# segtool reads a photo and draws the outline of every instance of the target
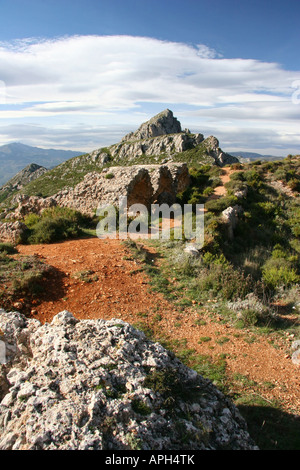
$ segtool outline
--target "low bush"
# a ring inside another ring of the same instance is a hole
[[[262,276],[266,286],[273,290],[281,286],[286,286],[288,287],[295,283],[300,282],[300,277],[297,272],[295,266],[293,266],[293,262],[288,259],[280,257],[271,257],[264,265],[262,268]]]
[[[8,243],[0,243],[0,253],[9,254],[14,254],[18,252],[17,250],[12,244]]]
[[[246,276],[241,270],[235,268],[230,264],[218,259],[216,262],[212,262],[199,273],[196,281],[197,287],[202,294],[208,294],[214,297],[219,297],[226,300],[233,300],[239,298],[244,298],[247,294],[253,290],[254,286],[253,280],[250,276]]]
[[[251,291],[243,300],[239,299],[233,302],[228,302],[227,305],[230,310],[236,313],[236,325],[243,328],[253,326],[260,324],[261,325],[268,323],[276,318],[276,314],[275,313],[270,306],[271,305],[265,303],[260,299]]]
[[[243,173],[243,178],[244,176],[245,180],[249,186],[259,188],[263,183],[263,172],[259,170],[262,170],[256,166],[256,167],[251,168]]]
[[[300,192],[300,180],[295,178],[293,178],[287,182],[288,186],[291,190],[296,192]]]
[[[30,229],[34,227],[34,225],[35,225],[39,222],[40,218],[36,213],[30,213],[24,217],[24,222],[26,226]]]
[[[28,225],[27,225],[30,230],[27,241],[32,244],[45,243],[51,243],[71,238],[74,238],[82,235],[82,227],[87,225],[89,218],[74,210],[66,208],[55,207],[44,211],[39,217],[34,214],[30,214],[25,221]]]
[[[234,196],[227,196],[217,199],[213,199],[206,202],[205,207],[208,211],[215,213],[219,213],[223,211],[227,208],[235,205],[238,203],[238,199]]]
[[[37,256],[22,256],[14,257],[4,252],[0,252],[0,298],[2,307],[8,309],[13,308],[14,301],[19,299],[21,295],[27,297],[35,296],[41,292],[43,277],[53,269],[39,260]]]

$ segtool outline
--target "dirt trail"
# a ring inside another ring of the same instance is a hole
[[[222,184],[218,186],[215,188],[213,193],[210,197],[209,199],[215,199],[222,196],[226,195],[227,190],[226,192],[225,184],[229,182],[231,174],[240,170],[233,169],[229,167],[224,167],[220,176],[220,177]]]
[[[187,341],[185,348],[193,348],[197,353],[215,358],[225,353],[228,372],[232,375],[239,374],[259,384],[262,396],[267,400],[276,399],[283,402],[285,410],[300,415],[299,366],[294,365],[287,353],[289,343],[285,338],[274,347],[269,343],[270,337],[256,336],[245,330],[237,330],[218,321],[215,314],[213,319],[208,310],[202,310],[201,317],[206,323],[200,325],[195,322],[200,316],[193,307],[178,310],[160,294],[151,292],[149,281],[137,262],[133,260],[125,246],[118,240],[101,240],[96,237],[48,245],[22,245],[18,247],[20,253],[28,255],[36,254],[55,269],[51,275],[45,282],[45,291],[41,294],[39,303],[32,308],[32,317],[39,319],[42,323],[51,321],[54,315],[65,309],[70,310],[78,319],[93,318],[101,318],[105,319],[116,318],[135,324],[141,322],[146,323],[165,338]],[[205,342],[199,341],[202,337],[211,338]],[[153,252],[153,263],[157,262]]]

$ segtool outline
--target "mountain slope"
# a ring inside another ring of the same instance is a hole
[[[83,153],[80,151],[74,151],[50,149],[46,149],[28,146],[21,143],[11,143],[11,144],[0,146],[0,185],[2,185],[8,181],[25,167],[35,161],[39,165],[50,168],[59,164],[66,160]]]
[[[30,163],[32,164],[27,165],[24,169],[17,173],[16,175],[0,188],[0,202],[6,199],[21,189],[25,186],[30,182],[33,181],[48,171],[45,167],[38,165],[34,163]]]
[[[233,151],[235,152],[231,152],[231,155],[238,157],[240,157],[248,161],[258,160],[271,161],[281,160],[285,157],[269,155],[264,155],[257,153],[253,152],[241,151],[237,151],[239,152]]]
[[[106,148],[100,148],[88,154],[75,157],[60,164],[33,182],[30,183],[21,191],[29,196],[38,194],[44,197],[51,196],[65,188],[73,188],[85,178],[86,174],[94,171],[100,173],[105,168],[112,166],[129,166],[141,164],[159,164],[169,162],[185,162],[189,165],[200,166],[207,163],[222,166],[240,161],[237,158],[223,152],[216,137],[212,136],[206,138],[201,134],[193,134],[187,129],[181,132],[181,125],[170,110],[166,109],[140,126],[138,130],[127,135],[118,143]]]

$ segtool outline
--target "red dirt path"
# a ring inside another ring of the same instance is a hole
[[[45,282],[45,289],[36,305],[32,306],[32,317],[44,322],[50,322],[54,315],[65,309],[70,310],[78,319],[95,318],[111,319],[116,318],[134,324],[141,322],[146,323],[165,338],[182,340],[186,341],[186,348],[193,348],[199,354],[208,355],[215,358],[222,354],[226,355],[227,368],[230,375],[241,374],[251,381],[258,383],[261,396],[267,400],[279,400],[286,411],[300,415],[300,367],[293,364],[288,353],[290,342],[288,338],[275,341],[275,346],[270,344],[270,337],[256,336],[246,330],[236,330],[229,325],[225,325],[203,308],[201,318],[207,323],[203,325],[196,324],[199,315],[193,307],[178,309],[171,303],[167,302],[161,294],[151,292],[149,281],[137,262],[133,260],[125,246],[118,240],[101,240],[97,238],[87,238],[48,245],[18,245],[19,254],[29,255],[36,254],[44,261],[56,269]],[[90,270],[91,282],[86,282],[78,279],[78,273]],[[210,337],[208,342],[198,342],[202,337]],[[256,393],[248,388],[248,394]],[[226,337],[226,343],[219,340]]]

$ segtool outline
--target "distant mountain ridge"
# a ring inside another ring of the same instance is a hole
[[[75,156],[81,155],[85,152],[79,151],[67,150],[47,149],[29,146],[19,142],[15,142],[6,145],[0,146],[0,186],[7,182],[28,165],[34,162],[39,165],[48,168],[48,169],[57,165]]]
[[[265,155],[253,152],[241,151],[230,152],[231,156],[242,157],[242,159],[245,159],[250,161],[263,159],[264,160],[280,160],[286,157],[281,156]]]
[[[34,163],[30,163],[32,164],[27,165],[24,169],[20,171],[12,178],[2,186],[0,188],[0,202],[6,198],[10,196],[21,189],[26,185],[32,181],[39,177],[48,171],[45,167],[38,165]]]

